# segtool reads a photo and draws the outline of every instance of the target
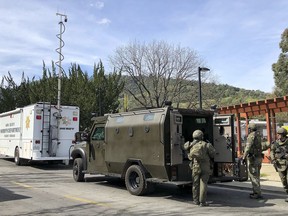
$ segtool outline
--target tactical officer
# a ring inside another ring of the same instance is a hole
[[[243,157],[243,160],[247,162],[248,170],[248,175],[250,179],[251,180],[253,193],[251,195],[250,193],[250,198],[254,199],[258,199],[262,198],[261,192],[260,179],[260,171],[262,164],[262,152],[261,137],[259,133],[255,124],[251,122],[248,126],[248,135]]]
[[[211,173],[211,168],[210,164],[212,159],[214,158],[215,152],[215,148],[209,143],[203,141],[204,133],[200,130],[195,130],[192,135],[194,140],[193,139],[193,144],[188,155],[188,156],[192,163],[191,165],[193,186],[192,187],[193,199],[193,203],[202,206],[206,206],[210,205],[206,202],[207,188],[208,181]]]
[[[286,197],[285,201],[288,202],[288,174],[287,176],[288,168],[287,170],[288,164],[288,145],[287,130],[283,128],[279,128],[277,131],[277,140],[271,144],[271,150],[270,154],[271,160],[274,165],[276,168],[281,180],[283,187],[287,194],[287,199]]]

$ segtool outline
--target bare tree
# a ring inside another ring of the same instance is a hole
[[[197,70],[203,61],[195,51],[187,47],[185,48],[179,46],[170,45],[165,42],[161,41],[160,42],[154,41],[148,44],[145,43],[141,44],[136,41],[117,49],[115,55],[110,57],[110,61],[115,68],[121,70],[123,75],[127,75],[130,80],[135,84],[135,89],[125,89],[141,106],[148,107],[162,107],[167,100],[171,101],[178,107],[182,101],[190,101],[198,93],[192,90],[196,83],[191,81],[197,79]],[[183,93],[191,90],[191,98],[185,98]]]

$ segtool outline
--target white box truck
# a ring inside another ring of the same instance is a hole
[[[78,107],[74,106],[61,106],[58,110],[56,106],[46,102],[38,102],[38,103],[27,106],[3,113],[0,114],[0,155],[7,157],[14,157],[16,166],[28,161],[61,161],[67,164],[70,158],[70,153],[73,147],[74,134],[79,130],[79,115],[80,111]]]

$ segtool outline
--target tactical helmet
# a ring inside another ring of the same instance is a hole
[[[281,129],[280,127],[277,131],[277,134],[282,134],[284,136],[288,135],[287,134],[287,130],[286,129],[281,127]]]
[[[250,130],[255,131],[257,130],[256,124],[255,123],[251,123],[248,125],[248,129],[252,129]]]
[[[202,140],[204,135],[202,131],[200,130],[195,130],[192,135],[193,138],[195,139]]]

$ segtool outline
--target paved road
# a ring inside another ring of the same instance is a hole
[[[153,194],[141,197],[130,195],[126,189],[123,181],[102,176],[87,176],[87,182],[81,183],[77,183],[72,180],[71,167],[62,165],[57,165],[35,164],[31,166],[26,166],[18,167],[11,161],[0,159],[0,215],[40,215],[44,216],[49,215],[169,215],[198,215],[202,214],[217,215],[273,215],[287,215],[288,204],[284,202],[284,194],[271,191],[264,191],[265,199],[261,200],[250,200],[248,196],[250,192],[247,188],[247,183],[243,183],[243,187],[232,183],[210,185],[208,195],[211,205],[205,208],[192,205],[190,191],[184,191],[179,189],[173,185],[157,185],[156,190]]]

